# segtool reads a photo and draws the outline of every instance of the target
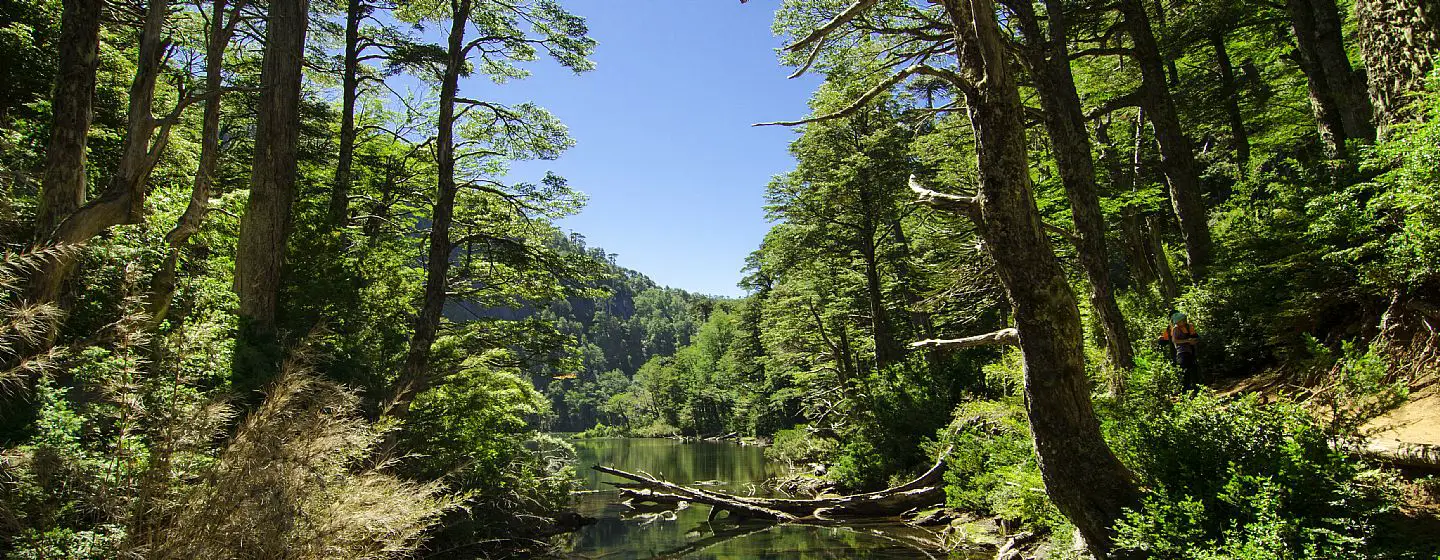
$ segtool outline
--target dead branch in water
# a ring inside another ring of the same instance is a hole
[[[897,516],[914,508],[941,505],[944,500],[943,477],[945,462],[943,453],[942,458],[923,474],[910,482],[880,491],[827,498],[797,499],[745,497],[680,485],[649,476],[598,465],[592,467],[597,471],[633,481],[610,483],[621,489],[621,495],[636,502],[662,504],[694,503],[712,505],[712,518],[720,511],[747,518],[766,519],[782,522],[821,523],[835,523],[837,518],[880,517]]]

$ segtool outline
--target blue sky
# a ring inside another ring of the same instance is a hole
[[[586,19],[597,42],[596,70],[578,76],[551,63],[533,65],[531,78],[499,86],[479,81],[462,84],[462,92],[507,102],[534,101],[555,113],[569,128],[578,145],[557,161],[516,164],[512,177],[532,181],[549,169],[567,178],[572,186],[590,196],[586,210],[559,225],[584,235],[590,244],[617,254],[620,265],[637,270],[664,285],[716,295],[741,295],[737,283],[746,256],[756,248],[768,229],[762,210],[764,188],[772,176],[794,167],[787,149],[795,131],[778,127],[750,127],[752,123],[805,116],[810,93],[818,86],[818,78],[785,79],[790,70],[777,64],[775,50],[782,42],[769,31],[778,0],[755,0],[743,5],[735,0],[572,0],[565,5]]]

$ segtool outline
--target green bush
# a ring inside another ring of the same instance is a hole
[[[800,424],[793,429],[781,430],[775,434],[772,445],[766,448],[765,455],[770,460],[787,464],[791,467],[813,463],[828,463],[838,453],[839,447],[835,439],[811,432],[809,424]]]
[[[1145,399],[1135,398],[1128,420],[1113,426],[1115,448],[1140,477],[1146,491],[1143,507],[1118,523],[1119,546],[1161,558],[1210,559],[1355,558],[1368,557],[1367,541],[1374,531],[1374,520],[1396,502],[1396,487],[1389,478],[1333,448],[1327,428],[1299,406],[1288,401],[1263,406],[1255,395],[1228,402],[1206,393],[1168,406]]]
[[[1019,397],[998,401],[974,401],[960,405],[955,412],[953,422],[940,441],[940,448],[953,446],[949,455],[946,482],[947,504],[954,508],[998,517],[1012,524],[1043,532],[1050,532],[1065,525],[1066,521],[1047,496],[1035,456],[1023,402]]]

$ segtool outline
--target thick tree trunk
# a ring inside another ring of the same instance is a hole
[[[1018,4],[1020,24],[1025,33],[1034,86],[1039,94],[1046,128],[1051,139],[1053,153],[1071,208],[1075,229],[1077,254],[1091,287],[1090,300],[1102,326],[1111,363],[1122,372],[1134,367],[1133,349],[1125,322],[1116,302],[1109,272],[1109,262],[1105,236],[1105,220],[1101,208],[1090,139],[1085,127],[1084,115],[1069,64],[1068,27],[1060,0],[1045,0],[1049,37],[1041,30],[1038,19],[1028,3]],[[1121,393],[1122,373],[1111,384],[1112,393]]]
[[[978,157],[979,183],[974,215],[1014,310],[1024,365],[1026,403],[1040,468],[1048,493],[1056,505],[1079,529],[1092,551],[1103,558],[1113,552],[1113,525],[1126,508],[1138,504],[1139,491],[1129,470],[1115,457],[1104,440],[1090,402],[1089,382],[1085,370],[1079,309],[1043,228],[1032,193],[1022,105],[992,4],[989,0],[944,0],[957,45],[957,55],[962,72],[971,77],[966,99]]]
[[[86,155],[87,135],[91,120],[98,59],[100,16],[104,0],[64,0],[62,5],[60,49],[56,82],[52,105],[53,118],[39,200],[35,238],[42,240],[49,238],[58,224],[82,205],[86,195]]]
[[[251,189],[245,212],[242,216],[236,253],[235,290],[239,298],[240,337],[236,354],[241,390],[262,386],[277,371],[279,355],[276,327],[282,271],[297,179],[297,153],[300,118],[299,112],[305,39],[308,26],[308,0],[271,0],[267,19],[266,46],[262,62],[254,155],[251,173]]]
[[[353,162],[356,139],[355,116],[359,85],[360,23],[368,12],[364,0],[347,0],[344,63],[342,79],[342,107],[338,159],[329,205],[329,225],[334,228],[345,227],[349,217],[349,195],[351,187]]]
[[[140,223],[148,178],[167,144],[169,124],[161,128],[152,111],[155,86],[160,72],[167,44],[163,37],[169,5],[165,0],[152,0],[148,5],[141,33],[136,72],[130,88],[126,131],[117,168],[103,193],[63,219],[49,238],[51,244],[77,244],[86,242],[115,225]],[[59,300],[65,280],[73,270],[76,261],[74,255],[59,257],[50,261],[32,280],[32,301],[50,302]]]
[[[223,91],[223,70],[224,54],[232,35],[239,13],[239,9],[226,21],[227,0],[213,0],[206,56],[205,94],[206,100],[202,116],[201,147],[190,199],[185,210],[166,236],[167,256],[151,281],[148,303],[152,324],[162,322],[168,313],[176,287],[180,253],[192,235],[198,231],[208,210],[220,154],[220,122]]]
[[[1296,42],[1296,58],[1307,78],[1309,94],[1321,137],[1331,154],[1337,157],[1345,157],[1345,142],[1349,140],[1372,141],[1376,132],[1372,124],[1371,106],[1365,94],[1364,85],[1360,77],[1351,66],[1344,44],[1340,15],[1334,0],[1285,0]]]
[[[1236,156],[1236,161],[1242,177],[1248,174],[1250,155],[1250,144],[1241,109],[1239,91],[1226,41],[1226,34],[1222,31],[1213,31],[1208,37],[1212,47],[1215,51],[1217,64],[1221,80],[1221,91]]]
[[[1435,65],[1435,59],[1440,50],[1440,0],[1357,0],[1355,6],[1360,32],[1360,44],[1369,83],[1369,97],[1373,104],[1375,119],[1383,136],[1390,125],[1423,117],[1410,110],[1412,94],[1424,90],[1426,78]]]
[[[455,177],[455,108],[460,75],[465,71],[466,59],[465,35],[472,0],[455,0],[448,42],[447,59],[441,83],[437,122],[436,157],[438,180],[431,221],[423,298],[399,381],[399,387],[392,403],[388,406],[387,415],[403,420],[408,414],[410,402],[431,385],[428,371],[433,343],[437,338],[449,284],[450,257],[454,247],[450,235],[458,189]]]
[[[1166,176],[1173,208],[1180,225],[1192,278],[1199,279],[1205,275],[1212,243],[1193,150],[1189,139],[1185,136],[1164,72],[1164,61],[1150,26],[1149,19],[1141,0],[1120,0],[1118,4],[1133,40],[1135,53],[1142,75],[1142,104],[1154,128],[1156,139],[1161,151],[1161,166]]]

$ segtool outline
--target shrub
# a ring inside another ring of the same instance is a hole
[[[1204,393],[1170,407],[1149,402],[1134,407],[1128,419],[1115,427],[1115,448],[1138,474],[1147,490],[1143,506],[1118,523],[1118,546],[1163,558],[1209,559],[1354,558],[1365,557],[1375,518],[1395,503],[1394,482],[1333,448],[1326,428],[1297,404],[1285,402],[1264,406],[1254,394],[1229,403]]]
[[[998,517],[1013,525],[1022,526],[1041,532],[1050,532],[1068,523],[1047,496],[1035,456],[1023,402],[1016,398],[999,401],[974,401],[960,405],[956,410],[950,427],[940,441],[941,447],[952,446],[945,475],[948,506]]]

